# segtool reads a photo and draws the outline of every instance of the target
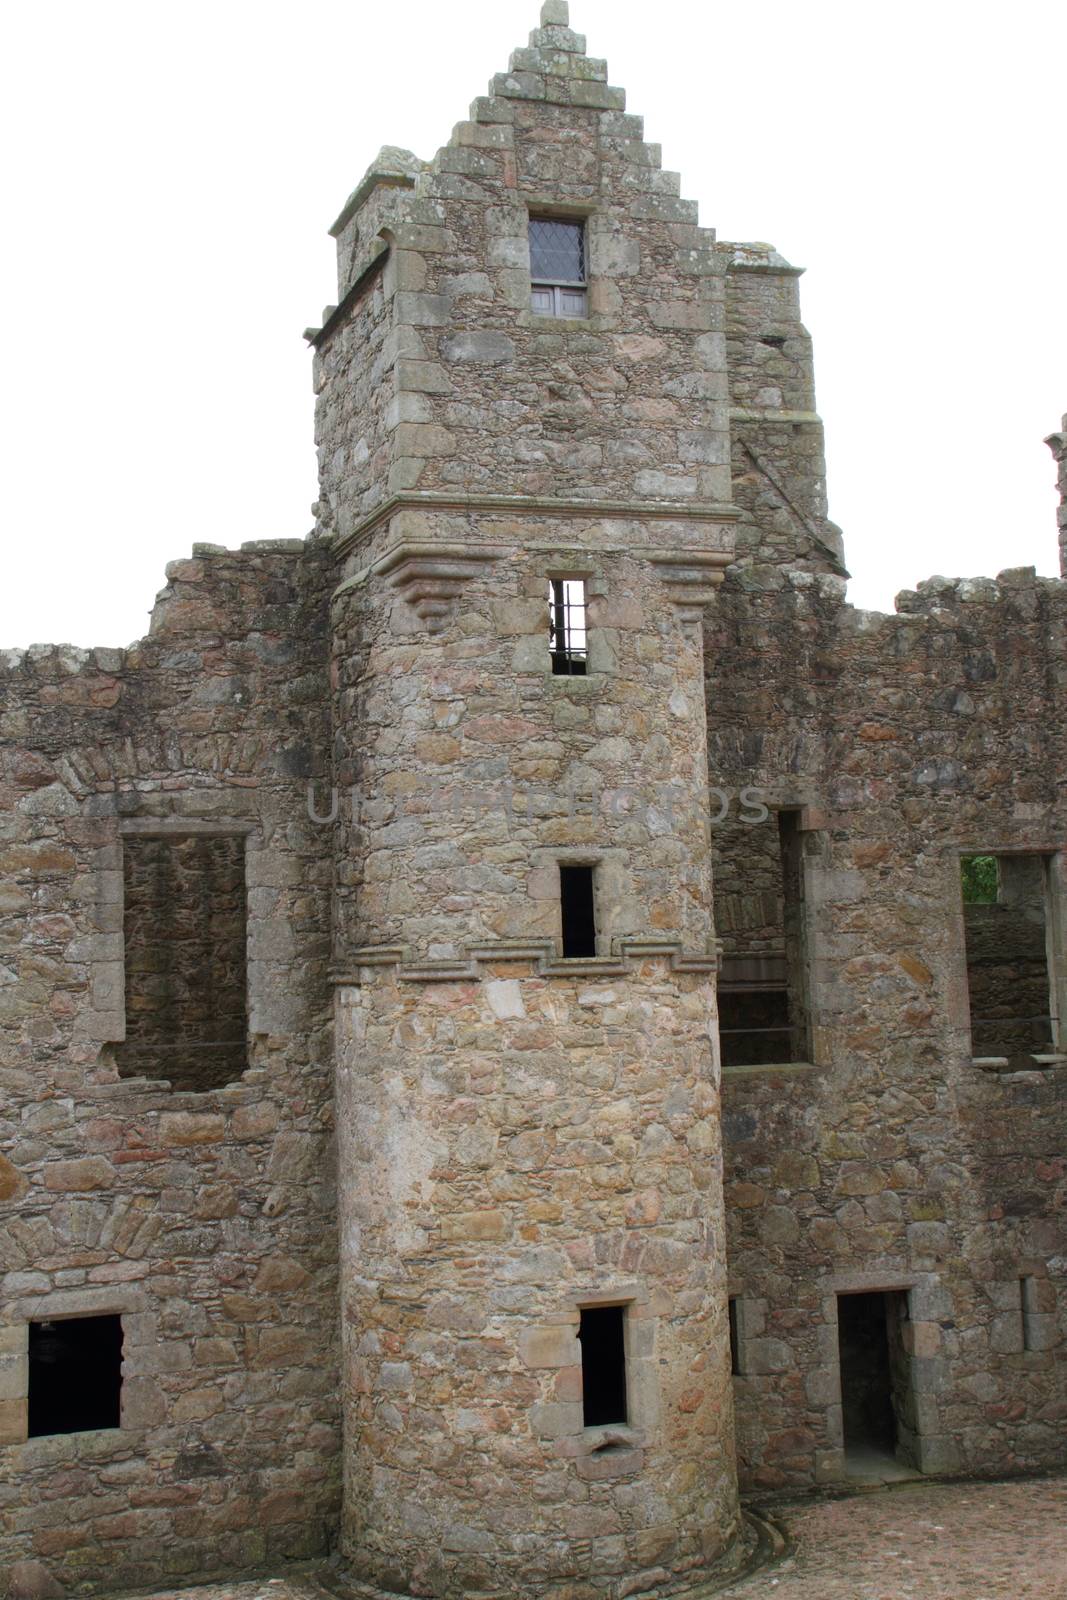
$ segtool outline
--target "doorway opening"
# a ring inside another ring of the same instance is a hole
[[[914,1476],[915,1458],[909,1363],[900,1331],[907,1318],[907,1295],[898,1291],[843,1293],[837,1298],[841,1393],[846,1476],[882,1481]]]

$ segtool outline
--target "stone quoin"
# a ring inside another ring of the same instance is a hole
[[[1066,583],[1023,570],[921,583],[886,617],[847,605],[841,534],[827,516],[822,434],[795,269],[768,245],[718,241],[556,0],[546,0],[539,26],[431,161],[385,147],[337,217],[338,299],[311,330],[321,488],[311,537],[227,549],[205,544],[169,566],[148,636],[126,650],[39,646],[0,657],[0,1595],[33,1600],[267,1571],[326,1556],[362,1594],[562,1600],[682,1595],[741,1569],[752,1551],[741,1494],[845,1483],[866,1473],[1015,1474],[1061,1466],[1067,1454],[1067,1157]],[[1048,440],[1059,468],[1061,569],[1067,573],[1067,426]]]

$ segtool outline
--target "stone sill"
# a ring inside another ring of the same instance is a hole
[[[1012,1058],[1000,1056],[990,1057],[971,1057],[971,1065],[986,1073],[1004,1076],[1037,1071],[1044,1071],[1067,1065],[1067,1054],[1050,1052],[1051,1053],[1027,1054]]]
[[[722,1071],[723,1077],[746,1077],[767,1074],[782,1074],[789,1075],[800,1074],[819,1070],[817,1063],[805,1061],[801,1062],[773,1063],[757,1065],[743,1065],[723,1066]]]
[[[592,318],[563,318],[543,315],[530,311],[526,313],[529,320],[525,325],[532,331],[555,331],[567,329],[590,332],[600,331],[598,322]]]
[[[137,1455],[144,1451],[145,1429],[120,1427],[112,1429],[91,1430],[75,1433],[37,1436],[9,1445],[9,1449],[18,1452],[17,1469],[24,1472],[54,1465],[66,1466],[75,1461],[93,1462],[106,1461],[119,1456]]]

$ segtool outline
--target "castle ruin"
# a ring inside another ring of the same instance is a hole
[[[313,537],[225,549],[205,544],[169,566],[148,636],[127,650],[39,647],[0,654],[0,1567],[16,1600],[256,1572],[332,1553],[361,1593],[566,1600],[680,1595],[738,1569],[749,1551],[739,1496],[902,1473],[1033,1473],[1067,1457],[1067,1159],[1066,585],[1028,570],[919,584],[888,617],[848,606],[840,531],[827,519],[822,436],[795,269],[767,245],[718,241],[568,20],[566,0],[546,0],[539,27],[431,162],[385,148],[337,217],[338,301],[312,330],[321,486]],[[1049,441],[1060,466],[1062,569],[1067,577],[1067,426]]]

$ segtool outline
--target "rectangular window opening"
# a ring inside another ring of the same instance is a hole
[[[738,1297],[730,1296],[728,1302],[730,1351],[731,1361],[731,1375],[736,1376],[741,1375]]]
[[[126,1039],[115,1050],[120,1076],[167,1080],[176,1091],[204,1092],[238,1080],[247,1067],[247,1005],[245,836],[241,835],[128,835],[123,839]]]
[[[553,579],[549,583],[549,644],[553,674],[573,676],[587,674],[587,633],[585,580]]]
[[[1058,1033],[1049,936],[1049,858],[1041,855],[1010,855],[976,854],[960,858],[972,1055],[981,1058],[1004,1058],[1030,1066],[1034,1055],[1056,1050]]]
[[[583,1390],[583,1420],[586,1427],[616,1423],[625,1424],[628,1420],[625,1345],[625,1305],[580,1308],[579,1336],[581,1345]]]
[[[561,902],[562,952],[564,958],[592,957],[596,955],[596,925],[595,916],[594,869],[593,865],[559,863]]]
[[[587,314],[587,272],[584,222],[541,216],[530,216],[528,227],[531,279],[531,307],[538,315],[583,319]]]
[[[35,1437],[119,1428],[123,1334],[120,1315],[104,1315],[29,1323],[29,1372],[28,1437]]]
[[[798,810],[782,810],[762,824],[745,822],[742,816],[725,819],[713,832],[716,923],[724,949],[718,989],[719,1029],[723,1066],[753,1066],[810,1061],[810,1038],[807,925],[804,895],[803,841]]]

